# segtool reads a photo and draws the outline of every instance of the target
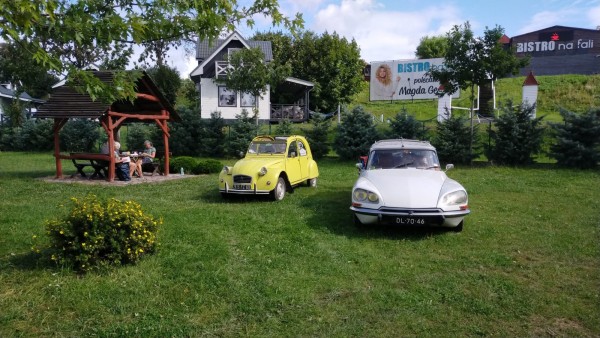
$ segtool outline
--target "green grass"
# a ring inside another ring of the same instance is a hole
[[[558,111],[562,108],[581,113],[595,107],[600,107],[600,75],[560,75],[556,76],[536,76],[539,84],[537,116],[545,116],[544,121],[554,122],[563,121]],[[351,106],[362,105],[369,112],[379,119],[383,113],[385,119],[393,119],[396,114],[404,109],[415,116],[419,120],[424,121],[435,120],[437,113],[437,100],[393,101],[369,101],[369,87],[366,81],[362,89],[355,97]],[[501,106],[510,100],[516,105],[522,102],[522,87],[525,77],[520,76],[512,78],[501,78],[496,83],[497,108]],[[461,91],[461,97],[453,100],[453,106],[469,108],[468,91]],[[454,111],[460,114],[468,114],[468,111]]]
[[[350,191],[357,174],[352,163],[330,158],[320,161],[319,188],[300,187],[280,202],[252,198],[222,201],[217,191],[216,174],[160,183],[123,186],[102,186],[43,182],[38,178],[54,175],[53,158],[48,154],[0,153],[0,336],[290,336],[394,336],[600,336],[600,254],[599,250],[600,198],[600,172],[591,171],[558,170],[549,165],[521,169],[498,167],[458,168],[447,173],[468,188],[472,210],[461,233],[424,229],[402,229],[383,227],[362,230],[354,227],[349,209]],[[32,235],[44,236],[43,221],[57,216],[58,205],[73,197],[89,193],[139,202],[148,213],[165,218],[159,237],[162,244],[158,253],[136,265],[117,269],[107,273],[78,276],[70,271],[48,265],[30,253]]]

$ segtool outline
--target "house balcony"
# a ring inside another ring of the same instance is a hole
[[[215,61],[215,76],[217,79],[221,78],[225,78],[230,70],[234,69],[234,67],[227,61]]]
[[[293,122],[302,122],[308,120],[308,108],[306,105],[290,104],[271,104],[270,122],[272,123],[287,119]]]

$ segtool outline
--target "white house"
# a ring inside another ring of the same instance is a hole
[[[36,112],[37,107],[45,101],[33,98],[28,94],[24,92],[17,97],[16,92],[12,88],[12,86],[4,84],[0,84],[0,122],[3,122],[7,117],[4,111],[5,107],[9,106],[14,100],[18,100],[24,103],[27,111],[27,114],[30,115]]]
[[[229,89],[224,85],[219,83],[218,79],[225,77],[230,66],[226,60],[228,55],[243,48],[258,48],[263,52],[266,62],[271,62],[273,58],[272,50],[270,41],[258,41],[246,40],[239,32],[235,31],[224,39],[215,40],[212,44],[207,41],[199,41],[197,45],[196,59],[198,60],[198,65],[190,75],[200,95],[200,102],[201,118],[210,118],[212,112],[220,112],[223,119],[227,121],[232,120],[245,109],[251,114],[255,106],[258,110],[258,120],[264,122],[272,122],[287,118],[295,122],[305,121],[309,114],[308,106],[309,92],[314,86],[311,82],[293,78],[287,78],[283,84],[278,85],[278,91],[282,90],[292,94],[294,103],[272,105],[270,101],[270,88],[266,88],[266,93],[261,97],[254,97],[248,93],[239,93]]]

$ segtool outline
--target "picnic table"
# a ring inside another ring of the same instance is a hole
[[[71,153],[68,155],[61,155],[60,158],[63,159],[71,159],[77,171],[78,172],[71,176],[82,175],[80,176],[86,178],[88,177],[84,169],[90,166],[93,170],[93,172],[89,178],[91,179],[98,178],[103,178],[108,177],[109,156],[107,154],[89,153]]]

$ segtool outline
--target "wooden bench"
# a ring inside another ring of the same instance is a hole
[[[73,174],[72,177],[73,177],[79,174],[82,177],[87,178],[87,174],[84,170],[85,168],[90,167],[94,170],[89,179],[100,178],[104,178],[108,177],[109,156],[104,154],[90,153],[71,153],[68,155],[63,155],[59,157],[62,159],[71,159],[78,173]]]

